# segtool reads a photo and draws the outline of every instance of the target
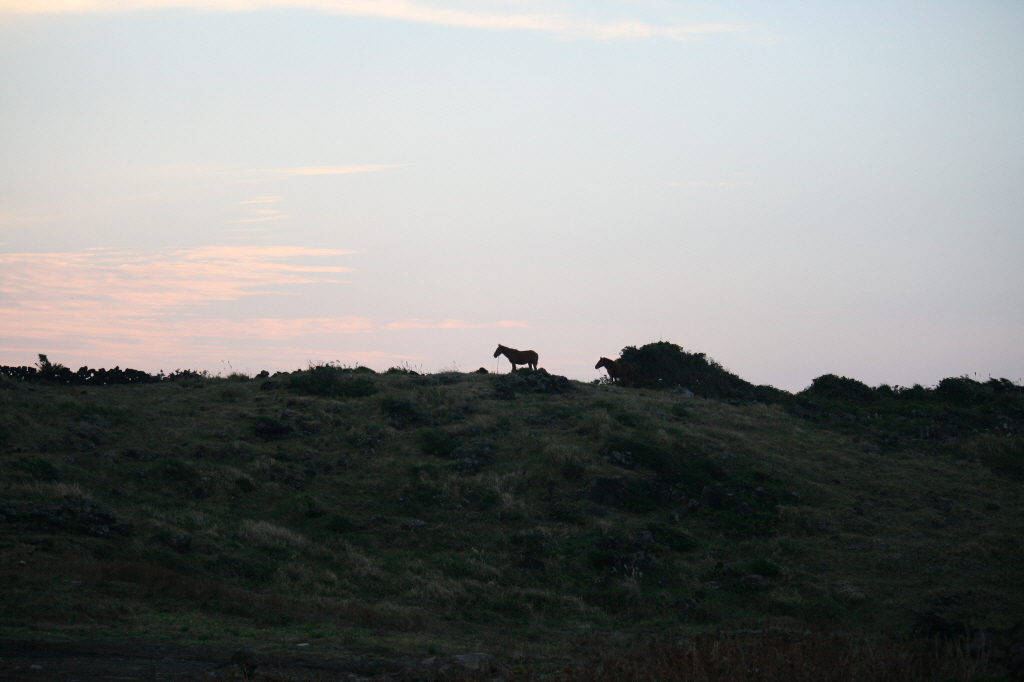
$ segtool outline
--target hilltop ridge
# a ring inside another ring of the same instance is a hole
[[[1013,633],[1024,610],[1019,388],[946,383],[919,396],[867,394],[849,380],[821,379],[805,392],[776,403],[715,400],[666,391],[574,382],[537,370],[508,375],[392,372],[327,366],[257,378],[182,373],[159,381],[95,386],[0,378],[0,434],[2,581],[11,598],[0,607],[0,628],[8,638],[42,632],[61,637],[137,632],[172,639],[295,639],[450,651],[467,636],[497,654],[610,632],[695,632],[709,629],[819,626],[907,635],[929,623],[957,624],[992,633]],[[947,430],[922,434],[917,426],[941,415]]]

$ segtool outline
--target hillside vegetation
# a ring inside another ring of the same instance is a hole
[[[562,655],[580,642],[617,641],[633,635],[752,630],[880,632],[895,636],[983,633],[1008,661],[1020,640],[1024,595],[1024,520],[1021,386],[950,379],[933,389],[871,388],[841,377],[822,377],[801,394],[720,381],[661,382],[697,393],[572,382],[541,370],[502,375],[368,370],[325,365],[272,376],[215,378],[193,372],[119,383],[69,379],[48,363],[51,378],[0,372],[0,638],[146,638],[179,641],[308,642],[439,654],[481,649],[513,661]]]

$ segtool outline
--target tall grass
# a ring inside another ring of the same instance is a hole
[[[971,657],[966,640],[926,640],[903,642],[887,639],[852,638],[830,633],[795,635],[787,633],[767,633],[755,636],[718,633],[678,639],[656,638],[622,652],[597,649],[583,660],[549,677],[550,682],[619,682],[647,680],[662,682],[948,682],[977,679],[990,673],[992,668],[986,656]]]
[[[244,537],[263,546],[280,548],[301,547],[308,543],[305,537],[286,528],[263,521],[244,520],[241,525],[240,534]]]

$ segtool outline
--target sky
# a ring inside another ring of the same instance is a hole
[[[1024,378],[1024,4],[1017,2],[691,2],[655,0],[0,0],[0,365],[34,364],[38,352],[63,365],[222,372],[288,371],[321,362],[434,371],[509,370],[508,361],[491,357],[497,344],[536,351],[548,371],[592,381],[598,358],[662,339],[708,355],[746,380],[798,392],[825,372],[896,385],[932,385],[947,376]]]

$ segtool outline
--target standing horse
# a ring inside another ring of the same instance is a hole
[[[535,351],[531,350],[521,351],[503,346],[499,344],[493,356],[496,358],[503,353],[512,365],[512,371],[516,371],[516,365],[526,365],[535,370],[537,367],[539,356]]]
[[[610,379],[614,382],[618,382],[623,385],[628,386],[632,385],[632,367],[628,364],[620,360],[616,361],[605,357],[601,357],[595,366],[595,369],[605,368]]]

